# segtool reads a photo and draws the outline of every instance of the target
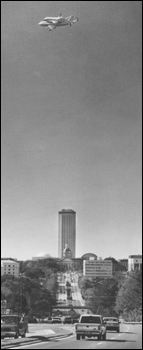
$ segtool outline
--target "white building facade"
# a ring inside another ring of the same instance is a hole
[[[130,255],[128,259],[128,269],[129,273],[131,271],[139,270],[142,271],[142,255]]]
[[[9,260],[1,260],[1,275],[13,275],[15,277],[19,277],[19,263],[15,261]]]
[[[88,260],[84,260],[83,263],[83,275],[87,277],[88,278],[98,278],[96,277],[105,278],[111,278],[113,273],[112,270],[112,261],[110,260],[100,260],[90,259]]]

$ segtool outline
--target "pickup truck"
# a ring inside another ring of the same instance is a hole
[[[26,330],[27,326],[26,323],[23,322],[19,316],[15,315],[1,315],[1,339],[3,339],[7,337],[11,337],[18,338],[19,336],[24,337],[26,337]]]
[[[90,314],[92,315],[86,314],[88,315],[81,315],[79,320],[79,324],[78,322],[75,327],[76,337],[77,341],[78,339],[79,341],[81,336],[83,340],[84,340],[86,335],[89,338],[93,337],[97,337],[99,341],[100,340],[106,340],[106,327],[103,321],[103,317],[100,315],[96,315]]]

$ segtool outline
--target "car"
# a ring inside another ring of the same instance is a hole
[[[104,317],[103,319],[105,325],[106,323],[106,330],[107,330],[111,331],[109,330],[117,331],[118,334],[120,331],[120,320],[119,322],[118,318],[114,317]]]
[[[21,317],[20,317],[17,315],[1,315],[1,339],[3,339],[9,337],[14,337],[15,339],[19,337],[20,335],[23,339],[24,338],[26,337],[27,325],[24,321],[21,321]]]
[[[62,321],[61,317],[53,317],[52,320],[52,324],[58,323],[62,323]]]
[[[87,314],[85,315],[81,315],[79,319],[79,321],[75,326],[76,339],[79,340],[81,339],[79,338],[85,339],[85,337],[91,338],[92,337],[97,337],[99,341],[100,340],[106,340],[106,328],[102,315],[91,315]]]
[[[73,317],[73,322],[71,323],[78,323],[79,321],[79,317]]]
[[[67,316],[63,318],[63,324],[70,323],[71,325],[72,321],[72,317],[71,316]]]

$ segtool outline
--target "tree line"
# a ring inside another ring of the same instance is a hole
[[[42,318],[50,315],[52,310],[52,306],[56,304],[56,295],[58,286],[57,283],[57,277],[56,273],[58,270],[58,266],[55,260],[51,258],[37,261],[28,261],[20,263],[20,273],[19,278],[13,277],[15,276],[5,275],[1,277],[1,299],[6,301],[8,310],[9,308],[14,313],[24,313],[29,316],[29,320],[33,318],[33,316],[37,316],[38,318]]]
[[[122,315],[126,321],[142,321],[142,275],[141,271],[133,271],[129,273],[123,270],[123,268],[121,272],[119,265],[114,263],[113,276],[112,278],[102,279],[104,278],[88,279],[84,276],[80,277],[78,283],[81,291],[82,297],[85,301],[86,306],[87,306],[91,309],[93,313],[103,314],[105,316],[117,316]]]

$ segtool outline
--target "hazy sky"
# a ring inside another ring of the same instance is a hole
[[[13,257],[24,260],[43,252],[58,256],[58,211],[64,208],[74,209],[77,214],[77,258],[88,251],[102,257],[126,258],[131,254],[141,254],[141,96],[141,1],[6,1],[2,1],[2,107],[2,257]],[[49,32],[37,24],[46,16],[57,16],[61,11],[64,17],[72,14],[79,17],[79,21],[72,26],[63,27]]]

